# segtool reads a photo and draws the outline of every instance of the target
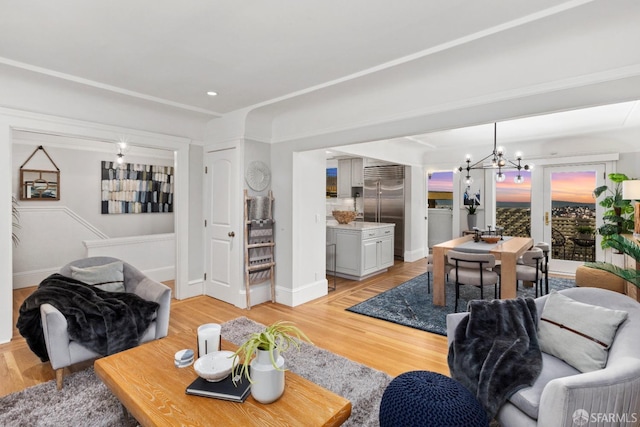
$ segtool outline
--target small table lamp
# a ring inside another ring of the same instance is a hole
[[[622,198],[626,200],[636,200],[634,211],[634,238],[640,238],[640,202],[638,202],[640,199],[640,180],[628,180],[622,182]]]

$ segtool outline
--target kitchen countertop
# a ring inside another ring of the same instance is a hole
[[[340,224],[335,220],[328,220],[326,226],[330,228],[335,228],[353,230],[364,230],[381,228],[391,226],[395,226],[395,224],[391,223],[364,222],[360,221],[354,221],[348,224]]]

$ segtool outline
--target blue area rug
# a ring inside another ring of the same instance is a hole
[[[396,287],[351,307],[347,309],[349,311],[442,335],[446,335],[446,314],[454,312],[455,298],[455,283],[446,283],[446,306],[434,306],[432,302],[432,293],[427,293],[427,272]],[[469,300],[480,298],[480,289],[474,286],[461,286],[458,307],[458,311],[465,311]],[[572,279],[556,278],[549,277],[549,289],[560,290],[576,286]],[[523,296],[535,297],[535,288],[519,285],[518,296]],[[493,286],[484,286],[485,299],[493,298]]]

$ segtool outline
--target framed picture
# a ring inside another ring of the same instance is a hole
[[[59,184],[60,172],[55,171],[20,169],[21,188],[20,197],[21,200],[60,200]]]
[[[174,170],[172,166],[162,166],[127,163],[118,164],[114,162],[101,161],[101,214],[173,213]]]
[[[480,190],[474,193],[473,194],[468,186],[464,191],[463,196],[463,205],[467,206],[470,205],[480,206],[481,205]]]

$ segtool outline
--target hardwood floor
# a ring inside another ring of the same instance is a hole
[[[394,376],[410,370],[429,370],[448,375],[446,337],[349,312],[344,309],[396,286],[424,272],[426,268],[426,259],[411,263],[398,262],[387,272],[359,282],[337,279],[337,291],[332,291],[326,296],[297,307],[290,307],[278,304],[266,303],[244,310],[209,297],[203,296],[172,302],[169,334],[185,331],[195,331],[198,325],[210,322],[224,322],[243,315],[262,324],[269,324],[279,320],[289,320],[295,322],[311,339],[318,346]],[[14,329],[14,339],[9,343],[0,345],[0,377],[4,378],[0,385],[0,397],[55,378],[48,362],[43,364],[30,350],[21,336]],[[35,288],[14,290],[14,320],[21,303]],[[73,366],[69,372],[84,369],[89,363],[79,366]]]

